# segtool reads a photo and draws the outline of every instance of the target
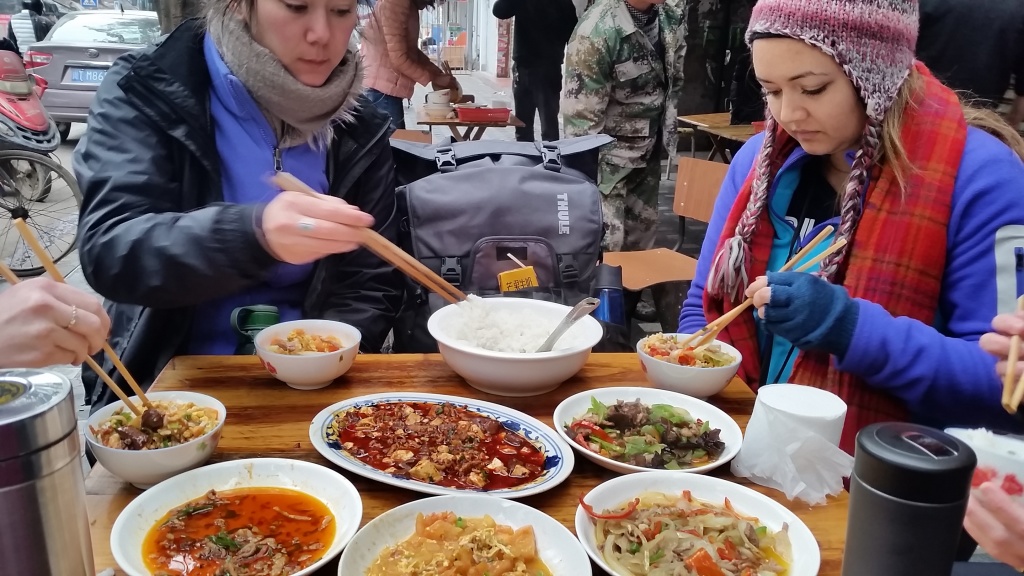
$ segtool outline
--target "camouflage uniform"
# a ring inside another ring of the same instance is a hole
[[[579,22],[568,46],[565,80],[561,104],[566,137],[602,133],[615,137],[616,141],[601,151],[599,185],[604,196],[602,205],[605,224],[604,249],[611,251],[648,249],[654,246],[658,217],[658,192],[660,180],[660,160],[674,145],[676,137],[676,108],[682,84],[683,60],[686,46],[683,14],[670,0],[658,7],[659,36],[664,50],[664,60],[633,19],[624,0],[595,0]]]

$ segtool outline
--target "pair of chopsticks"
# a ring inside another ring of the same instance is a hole
[[[13,221],[18,231],[39,260],[44,268],[57,282],[66,283],[64,277],[56,267],[54,262],[23,219],[18,218]],[[110,345],[105,342],[102,349],[110,359],[116,368],[146,408],[153,408],[152,404],[136,381],[130,374]],[[128,397],[93,358],[86,356],[86,362],[117,396],[136,416],[141,417],[144,412],[131,401]],[[17,284],[20,280],[4,263],[0,262],[0,275],[11,285]]]
[[[387,262],[391,264],[417,282],[453,304],[466,300],[466,295],[413,257],[370,228],[364,228],[362,234],[361,244]],[[273,183],[283,190],[295,191],[325,201],[326,197],[318,193],[296,177],[286,172],[279,172],[271,178]]]
[[[1011,414],[1016,414],[1018,408],[1024,400],[1024,373],[1016,382],[1014,387],[1016,367],[1021,346],[1021,337],[1015,334],[1011,339],[1009,355],[1007,361],[1007,368],[1004,377],[1003,385],[1002,404],[1005,410]],[[1017,300],[1017,312],[1024,312],[1024,295]]]
[[[753,304],[753,300],[751,296],[738,306],[687,338],[687,339],[678,345],[684,349],[690,347],[698,348],[713,342],[724,328]],[[784,265],[779,271],[788,271],[805,257],[835,229],[831,226],[827,226],[813,239]],[[839,239],[826,250],[796,270],[800,272],[805,272],[831,254],[843,247],[847,242],[843,239]]]

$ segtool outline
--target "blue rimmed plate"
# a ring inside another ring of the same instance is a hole
[[[446,395],[423,393],[382,393],[357,397],[336,403],[322,410],[312,421],[309,432],[311,443],[320,454],[345,470],[382,483],[428,494],[441,495],[468,493],[481,493],[503,498],[522,498],[549,490],[567,479],[574,466],[574,452],[549,426],[526,414],[500,405],[478,400]],[[442,486],[395,474],[390,474],[364,463],[344,449],[340,442],[328,432],[335,415],[348,410],[394,402],[449,403],[497,420],[507,429],[523,436],[545,455],[544,472],[531,482],[516,487],[490,490],[476,490]]]

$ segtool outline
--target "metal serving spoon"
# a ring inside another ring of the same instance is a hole
[[[550,352],[561,336],[574,324],[583,317],[587,315],[592,311],[600,304],[600,300],[596,298],[590,297],[584,299],[571,309],[567,314],[555,328],[551,334],[537,350],[536,352]]]

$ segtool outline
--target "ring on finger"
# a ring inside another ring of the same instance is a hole
[[[314,221],[307,219],[303,219],[298,221],[297,226],[300,230],[308,232],[313,230],[315,227]]]
[[[75,325],[77,321],[77,312],[78,310],[76,305],[72,305],[70,321],[68,323],[65,327],[65,329],[69,329]]]

